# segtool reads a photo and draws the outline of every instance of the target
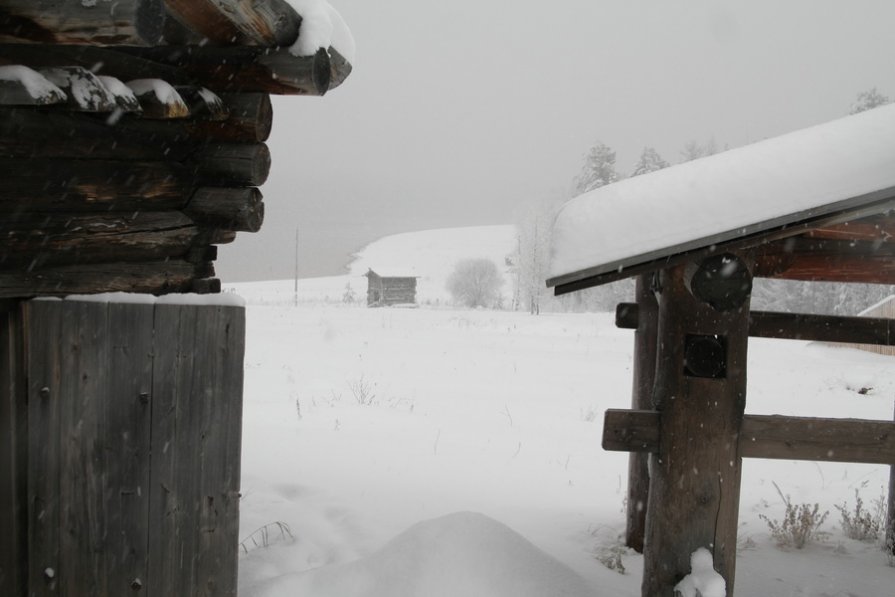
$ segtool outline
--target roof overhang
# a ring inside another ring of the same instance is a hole
[[[555,286],[557,295],[667,267],[702,254],[738,247],[750,247],[796,235],[811,229],[895,210],[895,104],[609,185],[575,198],[561,209],[555,221],[548,286]]]

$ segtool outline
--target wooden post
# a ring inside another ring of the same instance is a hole
[[[737,441],[745,406],[749,300],[751,283],[705,287],[706,272],[719,267],[718,257],[711,257],[700,264],[683,265],[660,272],[658,339],[655,400],[661,419],[658,452],[651,457],[642,593],[644,597],[672,597],[674,585],[690,572],[690,554],[700,547],[708,548],[713,554],[715,569],[726,579],[729,597],[733,596],[741,464]],[[750,274],[741,260],[737,272]],[[721,264],[725,266],[732,256],[722,256]]]
[[[652,274],[638,276],[636,280],[635,293],[639,317],[634,343],[632,410],[650,410],[654,407],[652,397],[655,377],[658,316],[658,305],[652,287]],[[626,523],[626,545],[640,553],[643,553],[646,519],[646,508],[649,492],[648,453],[632,453],[629,458]]]

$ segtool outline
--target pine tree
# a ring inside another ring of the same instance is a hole
[[[686,162],[718,153],[718,147],[715,138],[711,137],[704,145],[695,140],[691,140],[686,143],[681,151],[682,162]]]
[[[653,147],[644,147],[639,160],[634,170],[631,175],[633,177],[662,169],[670,166],[659,154]]]
[[[859,93],[854,104],[851,106],[850,114],[855,114],[887,104],[891,102],[890,98],[880,93],[875,86],[870,90]]]
[[[574,180],[573,197],[619,180],[619,176],[615,169],[616,154],[611,148],[604,144],[598,142],[585,156],[585,160],[581,172]]]

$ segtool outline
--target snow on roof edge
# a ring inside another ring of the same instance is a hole
[[[799,221],[792,216],[815,217],[846,207],[860,206],[895,197],[895,104],[805,129],[596,189],[567,202],[556,216],[547,285],[563,284],[606,273],[617,269],[705,246],[706,239],[735,238],[742,234],[755,234]]]

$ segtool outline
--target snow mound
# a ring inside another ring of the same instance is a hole
[[[417,523],[370,556],[347,564],[325,567],[296,575],[280,577],[253,594],[257,597],[454,597],[462,595],[468,597],[593,597],[583,579],[569,568],[539,549],[512,529],[482,514],[463,512]]]

